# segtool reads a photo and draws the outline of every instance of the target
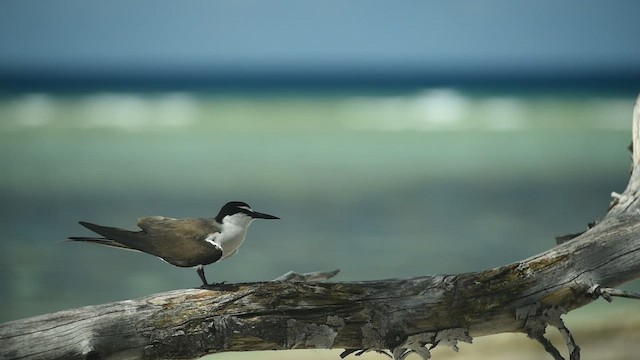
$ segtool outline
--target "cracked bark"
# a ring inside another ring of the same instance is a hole
[[[504,266],[479,272],[362,282],[312,282],[318,279],[330,277],[332,273],[288,274],[272,282],[229,284],[213,289],[186,289],[151,295],[143,298],[81,308],[0,324],[0,359],[100,359],[105,358],[176,359],[196,358],[206,354],[230,351],[277,350],[300,348],[343,348],[344,356],[362,351],[389,351],[395,359],[403,359],[413,351],[429,359],[429,350],[438,345],[456,346],[458,341],[471,342],[472,337],[508,332],[522,332],[541,343],[555,359],[562,359],[560,352],[543,336],[548,325],[558,328],[566,340],[571,359],[580,359],[579,348],[560,315],[603,297],[637,295],[612,288],[640,277],[640,168],[640,105],[636,103],[633,119],[633,169],[627,189],[621,194],[616,194],[605,218],[584,232],[541,254]]]

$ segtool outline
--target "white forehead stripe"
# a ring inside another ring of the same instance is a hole
[[[253,210],[248,206],[238,206],[238,208],[248,210],[248,211],[252,211],[253,213]]]

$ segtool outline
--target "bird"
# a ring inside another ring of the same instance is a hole
[[[226,259],[235,255],[245,239],[247,230],[251,223],[257,219],[280,219],[279,217],[255,211],[246,203],[241,201],[230,201],[223,206],[215,218],[176,219],[162,216],[152,216],[137,218],[137,226],[142,230],[134,231],[113,227],[109,227],[82,221],[78,223],[103,237],[68,237],[68,241],[92,243],[122,249],[136,251],[153,255],[177,267],[195,267],[204,288],[217,285],[208,283],[204,271],[204,266]]]

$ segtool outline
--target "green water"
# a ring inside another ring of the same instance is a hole
[[[210,281],[268,281],[288,271],[343,270],[336,280],[347,281],[472,271],[497,266],[533,255],[554,245],[553,236],[578,231],[605,214],[611,191],[623,191],[628,178],[630,127],[634,94],[568,93],[507,94],[448,90],[430,90],[387,93],[233,93],[120,93],[4,95],[0,100],[0,300],[0,321],[80,306],[130,298],[170,289],[198,286],[195,270],[174,268],[151,256],[85,245],[59,242],[68,236],[89,235],[76,221],[81,220],[133,229],[138,216],[212,217],[227,200],[244,200],[256,209],[282,217],[281,221],[255,222],[239,254],[227,261],[205,268]]]

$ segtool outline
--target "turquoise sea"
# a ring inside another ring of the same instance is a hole
[[[301,272],[342,269],[335,281],[363,280],[473,271],[495,267],[533,255],[554,246],[554,236],[578,231],[605,214],[612,191],[622,192],[629,178],[631,115],[636,93],[592,88],[582,92],[557,89],[531,91],[471,90],[456,88],[415,88],[383,91],[183,91],[4,92],[0,101],[0,322],[79,306],[132,298],[172,289],[199,286],[195,270],[175,268],[151,256],[81,244],[61,242],[68,236],[91,235],[76,222],[80,220],[133,229],[138,216],[213,217],[224,202],[243,199],[257,210],[282,217],[280,221],[255,221],[238,255],[205,269],[210,281],[246,282],[270,280],[290,270]]]

